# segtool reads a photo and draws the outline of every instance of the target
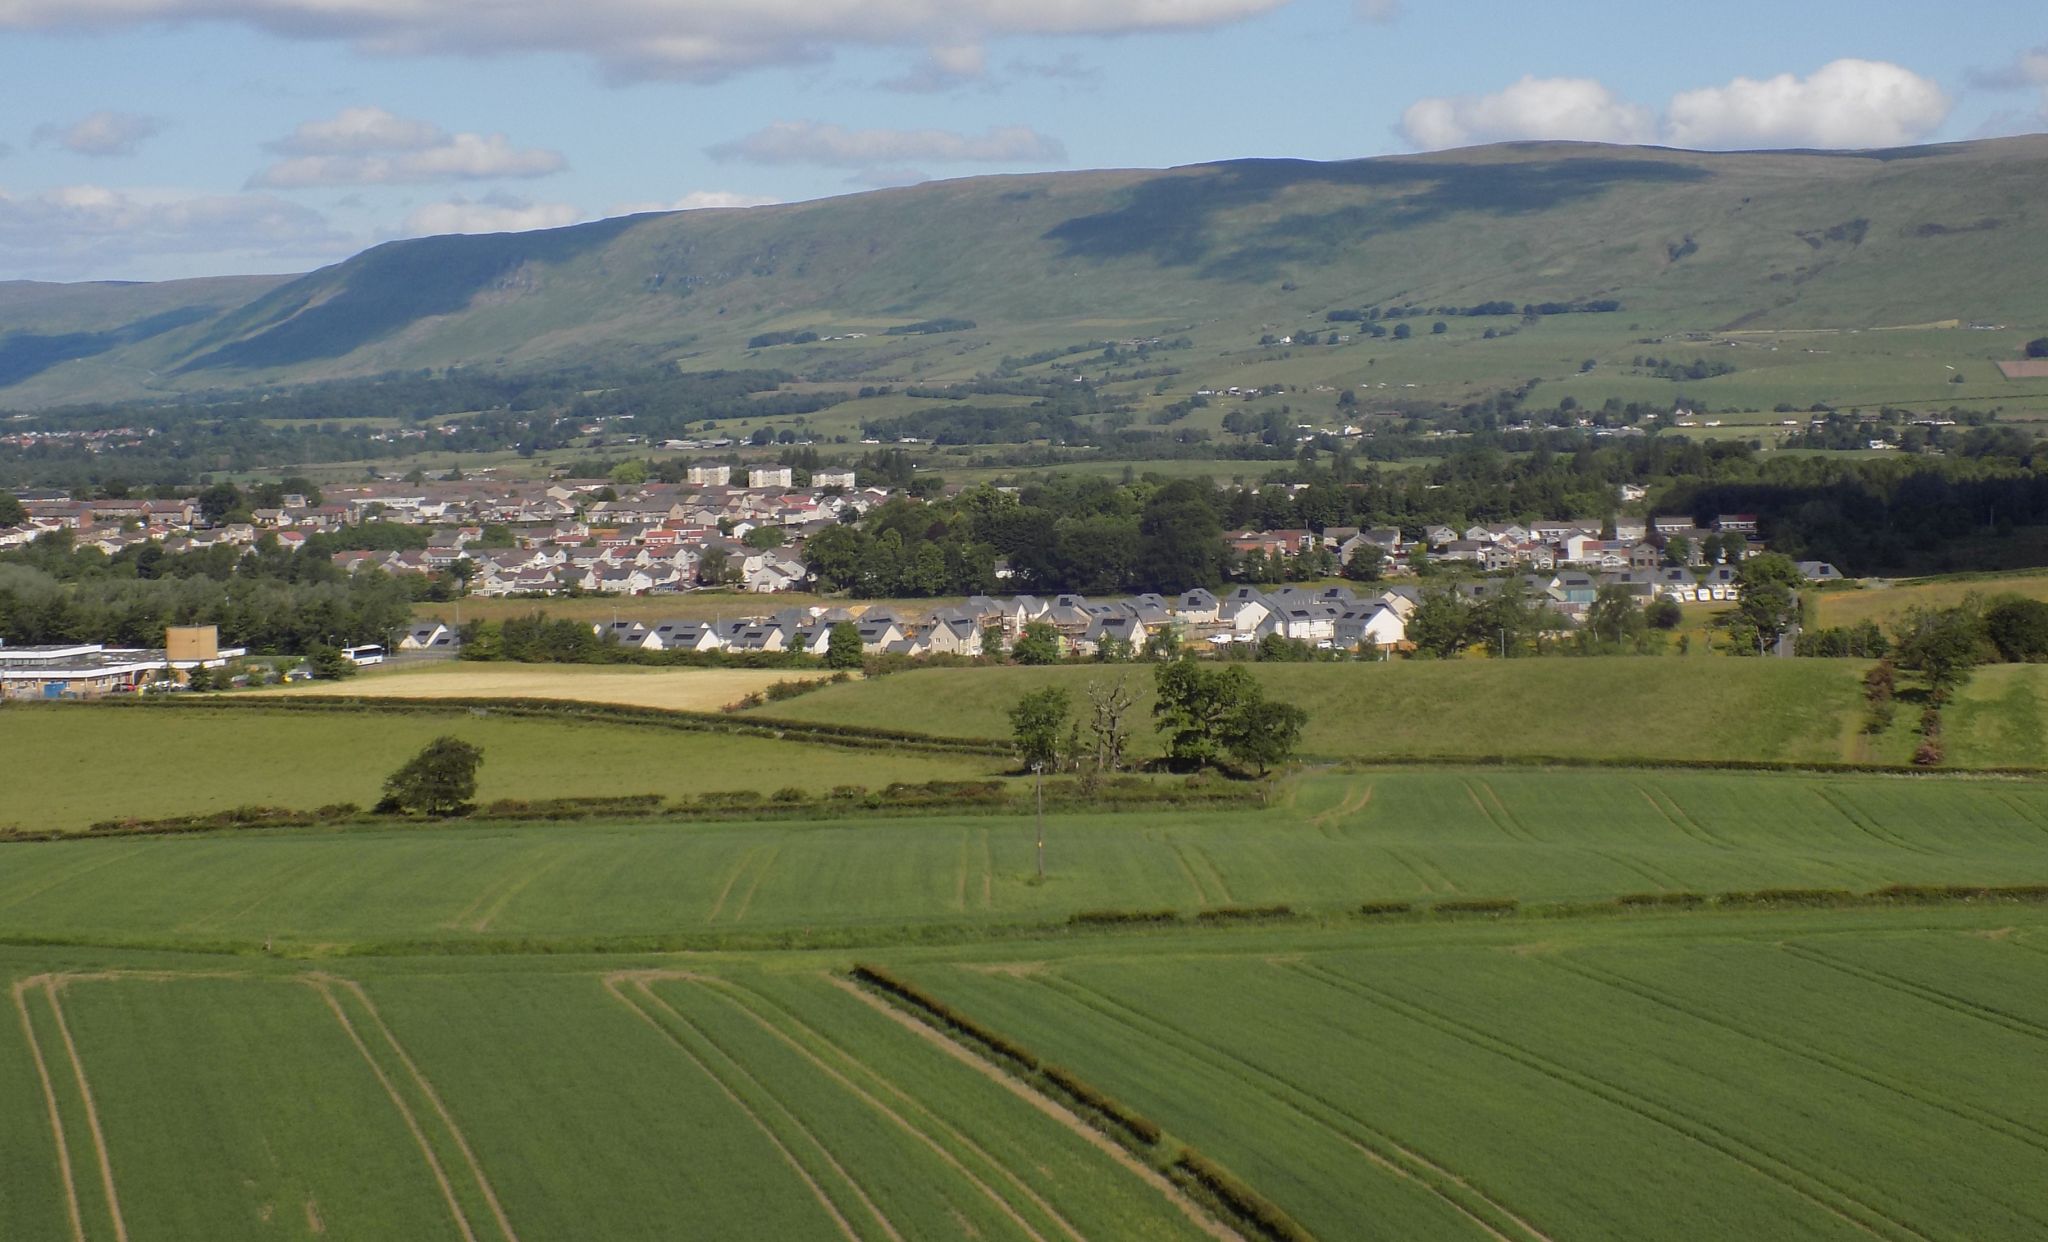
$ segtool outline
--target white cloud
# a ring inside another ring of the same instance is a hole
[[[298,188],[380,184],[408,184],[546,176],[568,167],[566,159],[559,151],[542,148],[514,148],[504,134],[450,133],[429,122],[400,117],[378,107],[348,108],[333,118],[301,124],[292,134],[269,145],[270,149],[288,157],[257,172],[249,181],[250,188]]]
[[[116,277],[154,278],[191,272],[182,269],[188,259],[195,270],[219,271],[228,266],[284,271],[336,256],[352,247],[352,240],[332,227],[318,211],[268,195],[204,195],[181,190],[112,189],[95,185],[75,185],[17,197],[0,190],[0,267],[14,274],[63,279]]]
[[[933,48],[903,75],[878,83],[885,89],[911,93],[933,93],[947,90],[983,79],[987,72],[986,51],[979,43]]]
[[[1405,7],[1402,0],[1354,0],[1355,11],[1361,19],[1375,23],[1386,23],[1396,20],[1404,15]]]
[[[511,196],[493,195],[479,200],[457,198],[420,207],[408,214],[402,226],[403,236],[516,232],[562,227],[588,220],[588,214],[574,204],[535,202]]]
[[[1671,99],[1662,119],[1646,106],[1622,99],[1597,80],[1527,77],[1495,94],[1424,98],[1404,111],[1399,130],[1414,147],[1435,149],[1506,140],[1565,139],[1622,143],[1663,142],[1674,146],[1708,149],[1785,147],[1862,148],[1910,144],[1929,136],[1946,120],[1952,103],[1935,82],[1898,65],[1845,58],[1828,64],[1805,78],[1786,73],[1763,81],[1739,77],[1724,85],[1680,92]],[[2039,58],[2044,81],[2048,81],[2048,53]]]
[[[978,136],[943,130],[851,130],[839,125],[812,121],[781,121],[736,140],[711,147],[707,152],[716,160],[769,164],[797,164],[861,168],[918,161],[949,163],[1045,164],[1065,159],[1063,144],[1024,126],[995,127]]]
[[[1904,145],[1926,137],[1947,119],[1952,101],[1934,81],[1893,63],[1841,58],[1802,78],[1786,73],[1764,80],[1737,78],[1726,85],[1683,92],[1671,99],[1666,132],[1673,145],[1703,148],[1760,147],[1865,148]]]
[[[734,209],[778,204],[780,200],[770,197],[749,195],[730,191],[696,191],[671,201],[639,201],[614,204],[607,212],[608,217],[647,213],[719,209]]]
[[[296,156],[347,155],[427,149],[447,141],[447,133],[430,122],[400,117],[378,106],[347,107],[332,118],[301,123],[290,135],[267,145],[269,149],[281,154]]]
[[[1651,110],[1620,98],[1595,79],[1527,77],[1494,94],[1426,98],[1410,106],[1402,116],[1400,131],[1417,148],[1436,149],[1507,140],[1575,140],[1630,143],[1650,141],[1657,130]]]
[[[383,54],[573,52],[594,57],[616,78],[671,77],[706,80],[753,68],[819,61],[840,45],[879,47],[957,47],[1007,35],[1113,35],[1217,27],[1278,9],[1291,0],[582,0],[574,4],[553,0],[0,0],[0,29],[99,29],[147,23],[229,20],[289,37],[344,41]]]
[[[35,130],[34,137],[38,142],[51,141],[76,154],[97,157],[122,157],[134,155],[142,142],[162,131],[162,122],[157,118],[136,114],[111,111],[99,111],[70,124],[44,124]]]

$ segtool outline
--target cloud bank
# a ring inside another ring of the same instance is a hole
[[[429,183],[547,176],[568,167],[561,152],[542,148],[514,148],[504,134],[449,133],[428,122],[400,117],[378,107],[347,108],[333,118],[301,124],[292,134],[269,145],[271,150],[288,157],[258,171],[249,181],[249,188],[298,188]]]
[[[1416,148],[1433,149],[1509,140],[1576,140],[1635,143],[1659,142],[1687,148],[1811,147],[1849,149],[1904,145],[1929,136],[1947,119],[1953,103],[1935,81],[1892,63],[1842,58],[1805,77],[1785,74],[1762,80],[1739,77],[1724,85],[1679,92],[1669,102],[1661,119],[1647,107],[1623,99],[1592,79],[1528,77],[1494,94],[1429,98],[1419,101],[1404,112],[1398,131]]]
[[[1290,0],[581,0],[573,5],[556,0],[0,0],[0,29],[87,30],[150,23],[229,20],[287,37],[347,41],[381,54],[571,52],[594,58],[614,79],[669,78],[713,80],[753,68],[820,62],[838,45],[955,49],[1013,35],[1116,35],[1209,28],[1237,22],[1283,7]],[[1385,0],[1364,0],[1361,13],[1388,12]]]
[[[236,260],[290,270],[311,258],[334,257],[353,246],[352,239],[331,227],[321,213],[270,195],[199,195],[181,191],[112,189],[94,185],[75,185],[17,197],[0,190],[0,266],[28,275],[44,274],[68,279],[80,272],[148,274],[156,264],[199,256],[233,256]]]
[[[93,157],[124,157],[134,155],[143,141],[161,132],[164,123],[153,117],[116,111],[99,111],[70,124],[47,124],[37,127],[33,135],[37,142],[51,142],[73,153]]]

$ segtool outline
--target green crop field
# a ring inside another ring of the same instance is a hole
[[[595,943],[741,945],[1000,935],[1102,908],[1198,910],[1286,903],[1305,913],[1341,917],[1362,902],[1513,898],[1528,903],[1600,901],[1620,893],[1709,892],[1785,887],[1867,890],[1893,884],[2048,883],[2048,787],[2016,780],[1605,770],[1399,769],[1307,778],[1271,808],[1206,811],[1168,809],[1048,815],[1048,880],[1036,881],[1032,819],[995,815],[741,823],[644,822],[274,830],[0,846],[0,938],[44,936],[171,948],[285,943],[332,953],[444,943],[499,950]]]
[[[1040,1056],[1055,1059],[1250,1182],[1317,1237],[1430,1238],[1694,1237],[1923,1239],[2040,1237],[2048,1221],[2034,1188],[2048,1171],[2047,1087],[2038,1074],[2011,1075],[2037,1059],[2048,1016],[2040,999],[2047,931],[2033,915],[2021,929],[1875,918],[1676,928],[1667,925],[1488,928],[1458,937],[1358,933],[1213,946],[1150,943],[906,966],[900,973]]]
[[[38,1067],[7,1082],[8,1100],[39,1079],[50,1084],[40,1106],[9,1111],[46,1127],[38,1145],[27,1126],[10,1126],[8,1194],[0,1198],[0,1234],[9,1237],[148,1237],[221,1239],[271,1237],[518,1239],[757,1237],[800,1239],[938,1237],[1197,1239],[1203,1235],[1201,1213],[1098,1139],[815,972],[799,981],[644,969],[352,979],[321,971],[62,971],[19,977],[14,961],[0,959],[0,981],[10,976],[19,1020],[0,1029],[0,1056]]]
[[[98,708],[88,705],[32,705],[0,710],[0,753],[9,756],[0,826],[69,830],[120,817],[155,818],[264,805],[309,809],[336,802],[375,803],[385,777],[437,735],[454,734],[484,749],[478,795],[483,800],[659,793],[672,799],[725,790],[771,791],[788,786],[822,794],[839,785],[988,777],[1000,763],[964,756],[855,750],[760,738],[599,723],[498,718],[463,710],[362,714],[271,712],[252,702],[229,710]]]
[[[1911,608],[1951,608],[1972,594],[1988,599],[2004,595],[2015,595],[2032,599],[2048,599],[2048,572],[2036,571],[2005,574],[1965,574],[1907,581],[1859,590],[1826,591],[1817,593],[1817,624],[1826,627],[1851,626],[1867,620],[1888,626],[1900,620]]]
[[[0,1028],[0,1237],[561,1239],[666,1237],[1134,1239],[1251,1238],[1244,1193],[1297,1222],[1297,1238],[1872,1237],[1909,1241],[2038,1237],[2048,1152],[2038,1060],[2048,911],[2021,889],[1938,903],[1860,895],[1891,885],[2048,886],[2048,784],[1978,777],[1437,767],[1327,771],[1294,778],[1262,809],[1048,814],[1048,878],[1036,880],[1032,818],[998,814],[739,823],[583,821],[221,831],[182,836],[0,843],[0,977],[15,1010]],[[326,728],[435,726],[406,716],[55,709],[5,719]],[[846,977],[856,958],[874,962],[1056,1070],[1030,1070]],[[1107,909],[1179,914],[1125,928],[1079,914]],[[1101,1121],[1107,1106],[1162,1126],[1157,1139]],[[1262,919],[1194,916],[1285,905]]]

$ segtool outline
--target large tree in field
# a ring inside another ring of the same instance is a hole
[[[1739,613],[1754,629],[1766,646],[1773,644],[1792,627],[1798,616],[1796,588],[1802,581],[1795,565],[1789,558],[1777,553],[1767,553],[1739,561],[1737,581],[1740,592]]]
[[[1070,711],[1070,697],[1065,689],[1053,686],[1028,693],[1009,709],[1014,744],[1024,767],[1032,769],[1054,769],[1059,765],[1061,740],[1068,726]]]
[[[480,748],[454,737],[444,735],[433,740],[420,753],[385,780],[383,804],[394,809],[434,817],[458,815],[467,810],[476,792],[476,772],[483,758]]]
[[[863,646],[858,626],[852,621],[835,622],[828,630],[826,649],[823,656],[825,667],[844,670],[859,669],[863,666]]]

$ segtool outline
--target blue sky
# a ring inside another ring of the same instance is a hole
[[[1250,155],[1340,159],[1523,137],[1577,138],[1719,148],[1888,145],[2048,130],[2048,15],[2037,0],[1987,0],[1959,5],[1732,0],[1714,8],[1577,0],[1569,5],[1493,0],[224,0],[0,0],[0,279],[144,279],[309,269],[398,236],[558,225],[633,210],[801,200],[920,179],[1048,169],[1171,165]]]

